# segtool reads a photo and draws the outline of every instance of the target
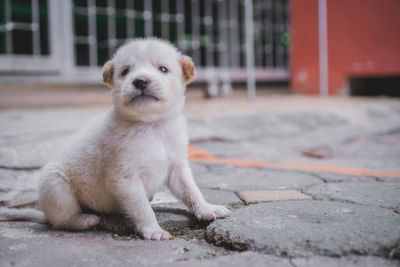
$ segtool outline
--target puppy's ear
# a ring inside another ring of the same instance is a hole
[[[186,86],[187,85],[193,81],[196,77],[195,68],[192,60],[190,57],[183,55],[182,57],[181,55],[180,62],[182,67],[183,75],[185,82]]]
[[[114,64],[110,61],[108,61],[104,64],[103,69],[103,84],[104,84],[110,88],[112,88],[114,85],[114,78],[113,80],[114,72]]]

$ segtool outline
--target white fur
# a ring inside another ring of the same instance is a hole
[[[119,49],[109,63],[113,67],[112,88],[113,107],[88,124],[77,135],[61,152],[54,160],[45,166],[41,178],[39,205],[54,228],[77,230],[90,228],[98,223],[99,216],[82,213],[85,208],[100,212],[124,212],[136,225],[138,231],[147,239],[160,240],[167,239],[171,236],[159,226],[149,201],[162,184],[166,184],[174,194],[186,204],[199,220],[211,220],[226,216],[230,213],[225,207],[208,204],[194,182],[187,155],[188,139],[185,120],[182,113],[184,105],[185,80],[180,60],[182,56],[171,44],[155,39],[143,39],[130,41]],[[131,83],[138,77],[147,77],[150,81],[148,90],[144,93],[154,95],[158,100],[146,98],[131,100],[141,93]],[[127,65],[131,69],[125,77],[121,77],[121,72]],[[168,67],[169,73],[164,73],[158,69],[160,65]]]
[[[0,213],[2,217],[3,217],[9,221],[31,221],[39,223],[48,223],[47,219],[42,211],[36,209],[30,208],[18,209],[14,209],[2,207],[0,207]]]

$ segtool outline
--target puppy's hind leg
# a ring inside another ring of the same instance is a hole
[[[64,178],[62,173],[47,173],[40,185],[40,193],[39,204],[54,229],[77,230],[86,230],[98,224],[100,219],[97,215],[82,213],[81,207],[73,189],[69,183]]]

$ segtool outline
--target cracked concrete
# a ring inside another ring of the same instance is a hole
[[[0,233],[1,238],[0,255],[0,266],[84,266],[113,266],[130,265],[137,266],[166,264],[178,261],[184,261],[190,259],[205,258],[215,253],[213,249],[197,244],[196,241],[186,241],[182,239],[177,239],[166,242],[159,241],[157,242],[137,240],[136,239],[124,241],[112,239],[112,235],[102,232],[84,232],[78,233],[53,231],[44,226],[36,225],[32,223],[2,223]]]
[[[152,205],[160,224],[174,235],[175,239],[162,242],[143,241],[135,233],[134,225],[121,215],[102,215],[101,223],[94,230],[83,232],[53,231],[48,226],[25,222],[0,222],[0,266],[116,266],[124,265],[147,266],[241,266],[245,265],[264,266],[400,266],[400,260],[400,175],[388,177],[357,172],[343,174],[339,172],[308,169],[238,167],[223,163],[209,162],[190,162],[198,185],[208,202],[229,206],[232,212],[230,217],[210,223],[197,221],[185,206],[179,202],[164,188],[154,198]],[[375,171],[400,171],[400,100],[331,98],[323,100],[317,98],[288,97],[259,97],[252,105],[245,102],[230,102],[223,99],[188,104],[190,138],[193,145],[217,157],[274,162],[291,162],[316,166],[324,164],[340,167],[362,168]],[[76,129],[102,109],[96,108],[13,110],[0,112],[0,205],[22,202],[35,198],[40,169]],[[288,190],[298,190],[315,200],[292,200],[246,205],[237,197],[236,192],[247,190]],[[330,153],[328,158],[304,157],[303,150],[324,151]]]
[[[364,182],[360,183],[352,182],[345,182],[341,183],[332,183],[321,185],[312,186],[305,190],[306,193],[318,199],[333,200],[340,200],[358,204],[361,204],[392,209],[400,206],[400,184],[396,183]]]
[[[212,171],[201,173],[196,176],[196,180],[199,186],[206,188],[234,191],[253,190],[278,189],[297,189],[309,186],[310,185],[318,184],[322,183],[321,179],[307,173],[295,171],[265,169],[261,168],[248,168],[219,165],[211,165]]]
[[[400,216],[389,210],[375,207],[369,207],[345,203],[326,201],[294,201],[266,203],[251,205],[234,211],[229,218],[213,222],[208,226],[206,234],[208,240],[218,245],[228,246],[238,251],[250,249],[276,255],[283,255],[292,257],[299,256],[308,256],[315,254],[329,256],[338,256],[350,254],[388,256],[390,248],[396,245],[400,234]]]
[[[242,253],[225,256],[219,256],[208,259],[196,260],[191,260],[183,262],[174,263],[174,266],[191,266],[196,267],[209,266],[213,267],[222,266],[242,267],[243,266],[259,266],[294,267],[325,266],[328,267],[351,266],[376,267],[376,266],[387,267],[397,267],[399,263],[382,258],[370,256],[348,256],[337,258],[318,256],[303,258],[299,258],[289,259],[271,255],[267,255],[248,251]]]

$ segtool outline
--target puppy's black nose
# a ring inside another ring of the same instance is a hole
[[[149,82],[149,80],[147,78],[143,77],[139,77],[137,78],[133,81],[133,83],[134,87],[140,90],[144,90],[147,86]]]

